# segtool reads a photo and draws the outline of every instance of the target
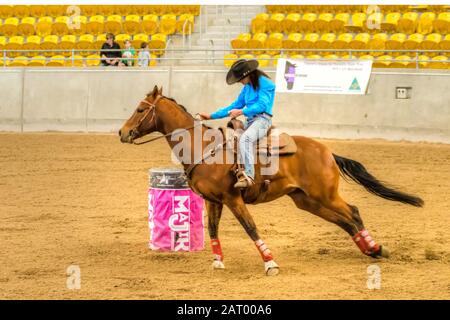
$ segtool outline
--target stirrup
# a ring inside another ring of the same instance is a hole
[[[250,177],[246,175],[244,171],[242,171],[237,174],[238,179],[237,183],[235,183],[234,187],[237,188],[244,188],[252,186],[255,184],[254,180]]]

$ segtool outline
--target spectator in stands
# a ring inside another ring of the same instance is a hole
[[[138,56],[138,66],[142,67],[146,67],[149,66],[150,58],[149,48],[148,43],[144,42],[141,45],[141,49]]]
[[[126,40],[124,44],[126,49],[122,50],[122,60],[121,62],[126,66],[133,66],[134,64],[135,49],[131,46],[131,44],[130,40]]]
[[[114,41],[115,37],[112,33],[108,33],[106,36],[106,41],[102,46],[100,54],[101,56],[102,65],[105,66],[121,66],[123,65],[121,61],[120,62],[121,56],[120,48],[119,44]],[[108,50],[116,50],[114,51],[106,51]]]

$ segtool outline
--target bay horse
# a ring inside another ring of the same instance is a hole
[[[424,206],[421,198],[398,191],[385,185],[369,173],[361,163],[334,154],[324,145],[312,139],[301,136],[292,136],[298,148],[294,155],[280,156],[278,170],[271,175],[262,176],[260,172],[260,161],[255,164],[255,185],[244,191],[233,187],[236,178],[232,169],[233,164],[222,162],[224,164],[200,162],[197,166],[182,161],[183,168],[188,172],[188,182],[192,190],[204,198],[208,216],[208,228],[214,260],[213,269],[224,269],[223,256],[218,234],[223,205],[228,207],[254,242],[264,262],[266,275],[277,275],[280,268],[274,260],[272,252],[260,237],[255,223],[246,206],[249,202],[253,204],[272,201],[284,195],[289,196],[298,208],[309,212],[339,226],[350,235],[363,254],[376,258],[388,257],[389,253],[386,247],[376,243],[365,228],[357,207],[349,204],[342,199],[338,192],[339,176],[348,177],[364,187],[369,192],[382,198],[419,207]],[[176,131],[182,129],[192,133],[196,126],[196,120],[183,106],[178,104],[174,99],[163,96],[162,89],[156,86],[139,104],[137,108],[119,131],[120,139],[122,143],[135,143],[135,140],[153,132],[161,132],[173,151],[178,142],[169,137]],[[217,130],[200,123],[202,132],[209,130]],[[211,142],[202,138],[201,143],[202,147]],[[189,160],[194,162],[192,153]]]

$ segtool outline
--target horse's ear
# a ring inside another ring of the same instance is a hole
[[[156,97],[158,93],[158,89],[159,90],[157,86],[158,85],[155,85],[151,94],[153,97],[153,98],[157,98]]]
[[[162,95],[163,88],[162,85],[158,91],[158,94],[161,95]]]

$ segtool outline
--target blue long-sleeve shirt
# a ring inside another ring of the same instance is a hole
[[[220,119],[228,116],[229,111],[236,109],[243,109],[243,114],[250,119],[258,114],[265,113],[272,115],[272,111],[275,95],[275,84],[268,78],[260,75],[259,80],[260,87],[255,91],[250,83],[245,84],[237,99],[227,107],[222,108],[211,114],[211,119]]]

